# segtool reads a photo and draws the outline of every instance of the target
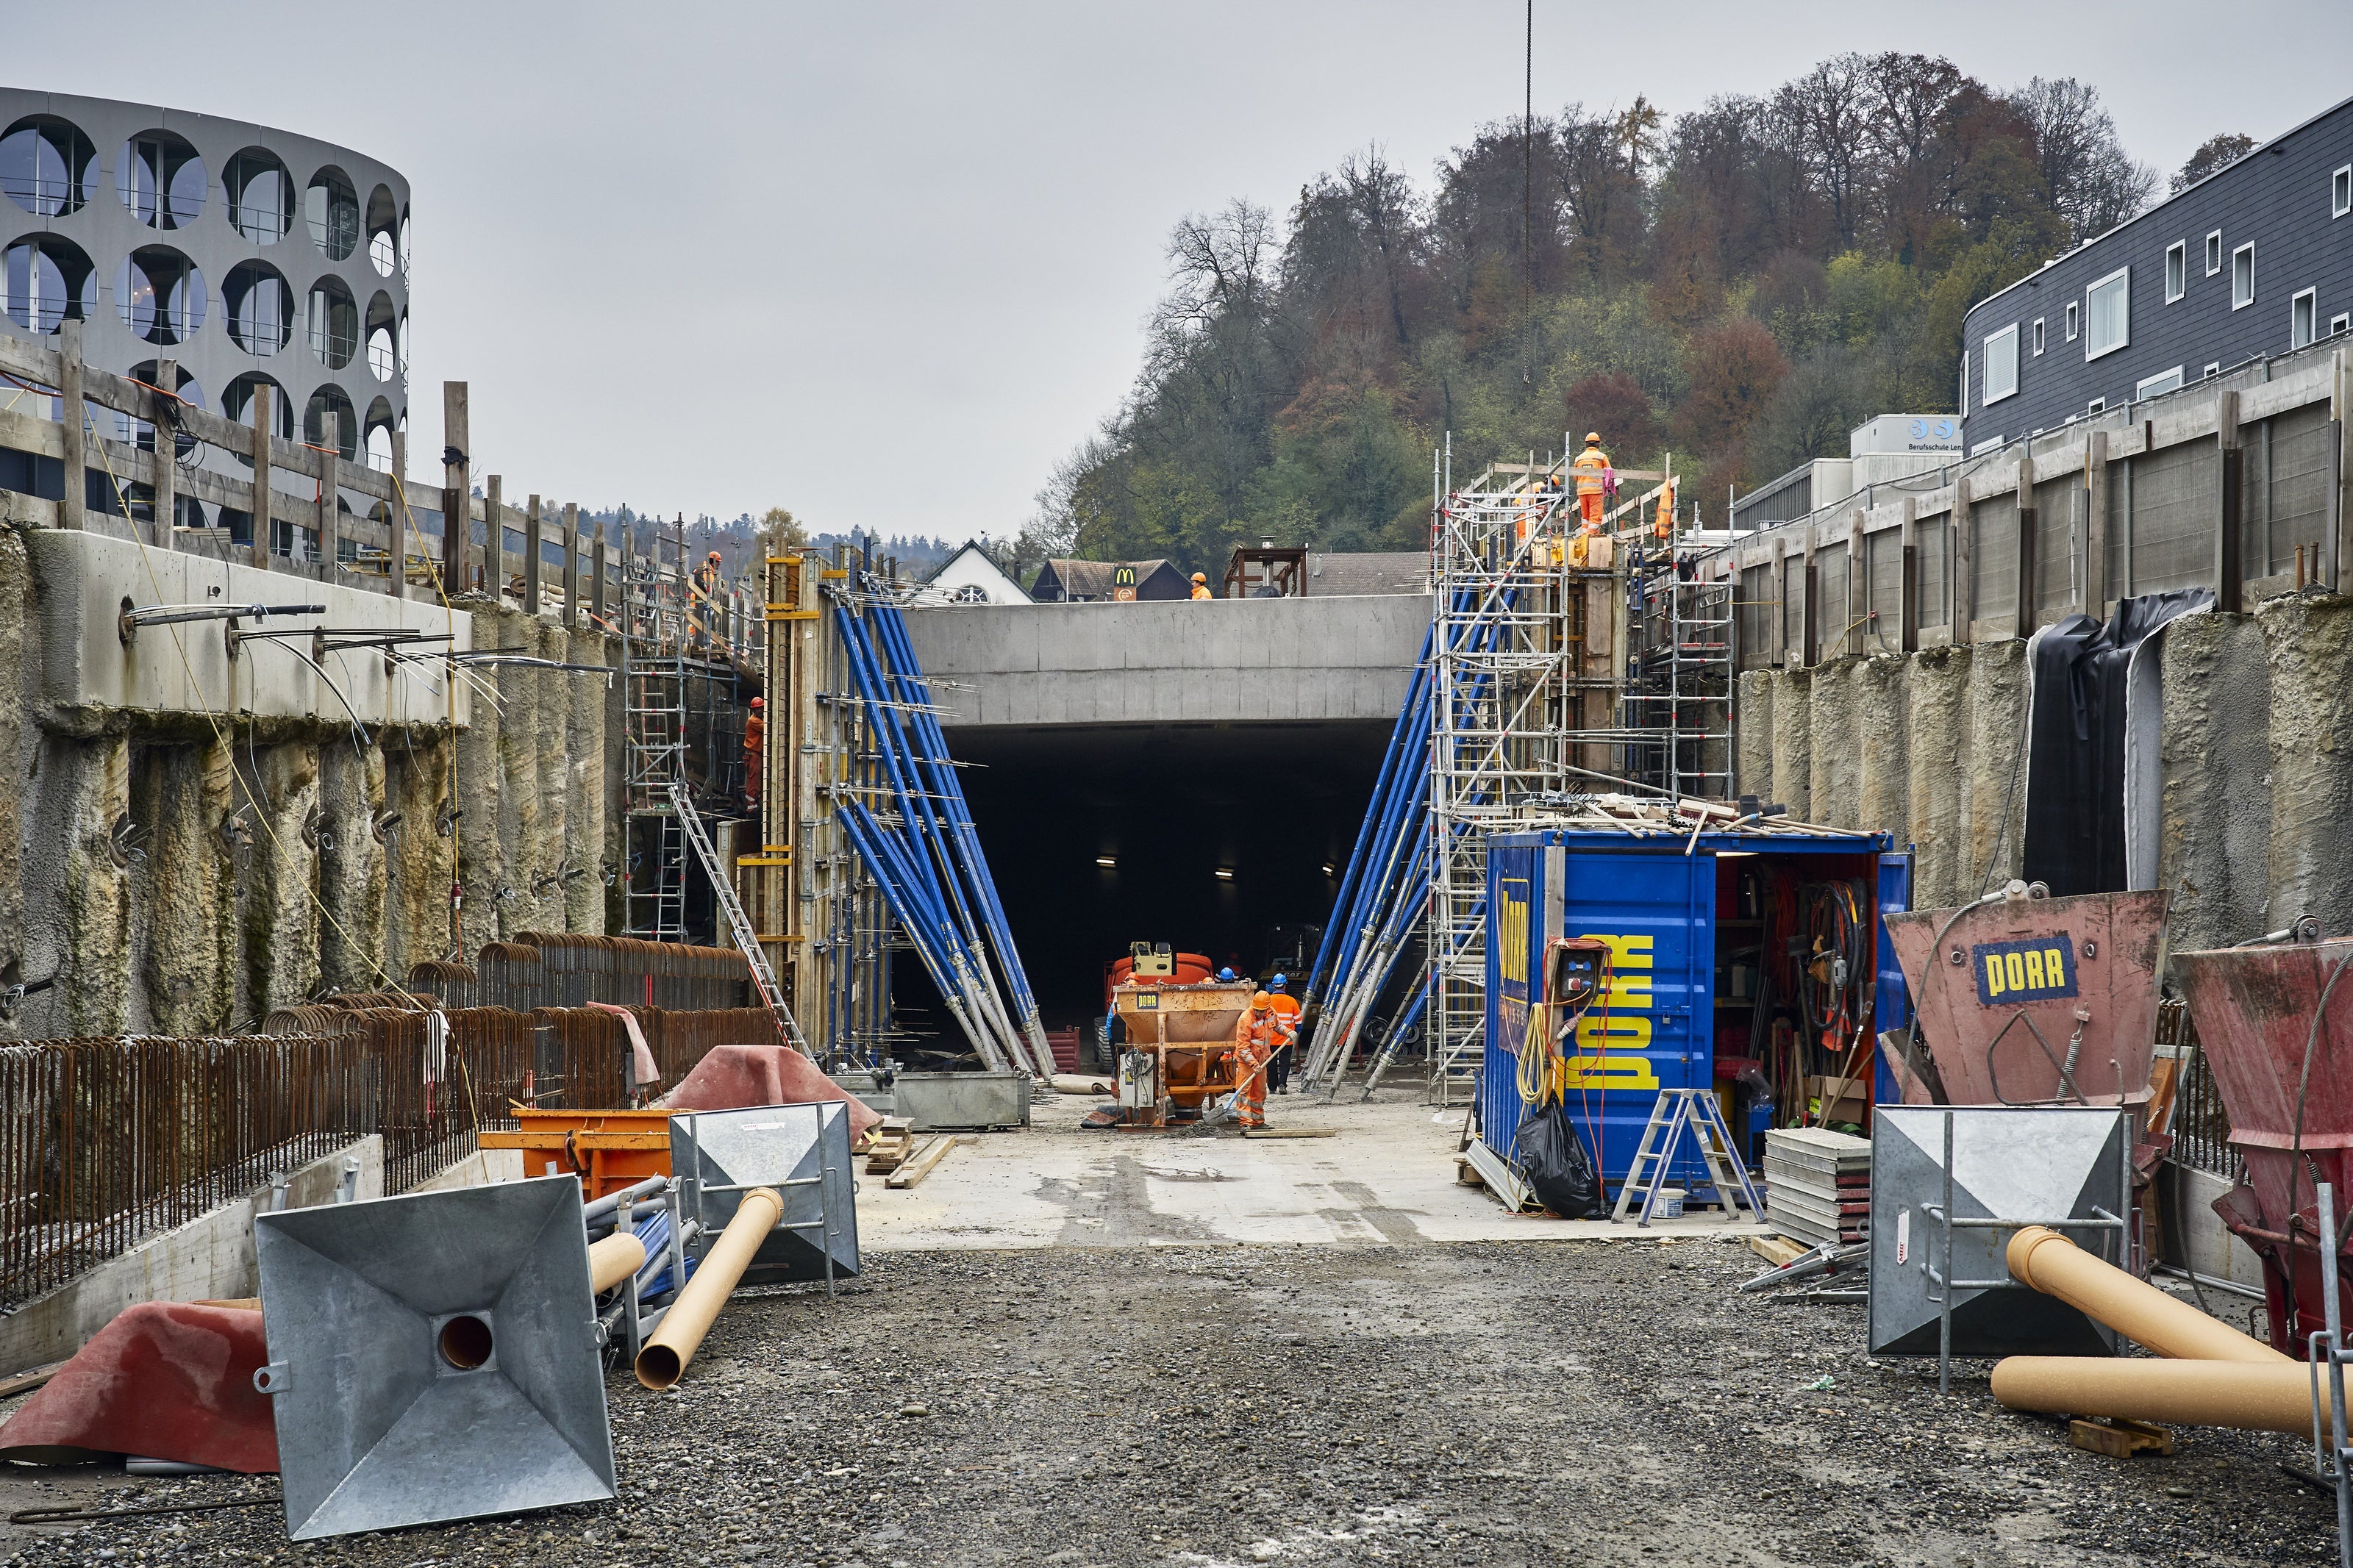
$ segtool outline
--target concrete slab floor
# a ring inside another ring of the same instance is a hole
[[[1079,1121],[1103,1100],[1065,1094],[1035,1104],[1029,1129],[968,1136],[916,1187],[893,1191],[879,1177],[860,1176],[860,1243],[871,1251],[1250,1245],[1373,1247],[1482,1241],[1630,1239],[1751,1234],[1757,1226],[1728,1225],[1714,1213],[1639,1226],[1510,1214],[1488,1191],[1458,1184],[1454,1159],[1466,1110],[1423,1104],[1418,1088],[1384,1089],[1367,1104],[1353,1086],[1335,1101],[1296,1094],[1270,1096],[1269,1121],[1275,1129],[1333,1129],[1333,1138],[1244,1139],[1235,1131],[1108,1131],[1080,1129]]]

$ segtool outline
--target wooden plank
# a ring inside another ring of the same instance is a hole
[[[2108,483],[2106,431],[2095,429],[2084,434],[2083,464],[2083,503],[2085,524],[2085,578],[2075,602],[2076,610],[2100,618],[2105,616],[2107,558],[2106,524]]]
[[[1242,1137],[1249,1139],[1268,1139],[1272,1140],[1332,1138],[1337,1136],[1337,1129],[1330,1128],[1299,1127],[1285,1126],[1242,1130]]]
[[[37,1367],[0,1379],[0,1400],[41,1388],[67,1365],[68,1362],[60,1361]]]
[[[469,586],[469,506],[470,460],[468,449],[468,387],[465,382],[447,381],[444,384],[444,466],[443,498],[444,534],[442,574],[444,595],[454,597]]]
[[[341,416],[332,410],[322,412],[322,442],[315,454],[319,486],[317,529],[322,557],[332,582],[338,556],[339,485]]]
[[[41,456],[62,459],[64,453],[64,436],[62,426],[38,415],[14,408],[0,407],[0,445]]]
[[[270,476],[273,442],[271,428],[273,392],[267,381],[255,384],[251,410],[253,426],[251,453],[253,461],[248,510],[252,520],[249,546],[249,563],[266,571],[270,565],[270,521],[274,504]]]
[[[2217,525],[2213,555],[2217,609],[2230,614],[2242,611],[2243,588],[2242,515],[2244,452],[2240,440],[2237,391],[2225,389],[2215,395],[2215,414],[2219,451]]]
[[[2168,1457],[2176,1450],[2172,1433],[2162,1427],[2119,1417],[2098,1421],[2076,1419],[2070,1421],[2070,1440],[2073,1447],[2118,1458],[2128,1458],[2144,1452]]]
[[[1747,1246],[1754,1253],[1778,1268],[1786,1268],[1811,1248],[1803,1244],[1780,1236],[1751,1236],[1746,1238]]]
[[[388,510],[391,535],[388,550],[388,595],[396,600],[406,596],[406,552],[412,521],[406,495],[406,438],[405,432],[396,426],[391,435],[392,455],[391,475],[401,477],[403,483],[386,487],[391,491]]]
[[[579,624],[577,609],[578,591],[578,508],[576,502],[566,502],[563,510],[563,560],[562,590],[564,597],[562,623],[567,630],[575,629]]]
[[[607,555],[604,521],[600,519],[596,526],[589,609],[592,624],[606,617],[607,575]]]
[[[58,384],[63,399],[62,453],[65,472],[58,514],[59,527],[70,530],[83,529],[87,480],[84,450],[85,404],[83,398],[83,368],[81,352],[82,321],[69,319],[59,325],[60,374]]]
[[[955,1135],[944,1135],[935,1138],[887,1178],[885,1186],[892,1189],[908,1189],[919,1184],[944,1158],[959,1142]]]
[[[527,615],[537,616],[541,607],[542,552],[543,544],[543,513],[541,497],[535,493],[530,496],[525,516],[522,598],[522,608]]]
[[[1972,479],[1965,473],[1955,479],[1953,505],[1948,519],[1953,545],[1950,556],[1951,640],[1957,644],[1971,642],[1976,608],[1971,562],[1974,554]]]
[[[173,548],[176,518],[177,484],[176,434],[179,402],[177,398],[177,360],[167,357],[158,362],[156,390],[151,394],[153,438],[155,457],[150,536],[153,542],[166,550]]]

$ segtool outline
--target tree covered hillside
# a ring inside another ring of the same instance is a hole
[[[1941,58],[1895,53],[1832,58],[1765,96],[1721,98],[1671,120],[1648,100],[1485,125],[1421,184],[1370,146],[1304,186],[1282,216],[1243,201],[1177,223],[1168,243],[1171,288],[1150,318],[1147,358],[1127,403],[1052,476],[1019,553],[1173,558],[1188,568],[1215,569],[1234,542],[1264,535],[1334,549],[1419,548],[1425,537],[1432,447],[1449,429],[1465,462],[1527,449],[1558,451],[1565,433],[1599,429],[1620,467],[1654,467],[1669,449],[1707,521],[1721,521],[1727,483],[1751,484],[1822,453],[1843,455],[1848,428],[1875,413],[1947,411],[1956,405],[1959,326],[1968,305],[2147,205],[2158,177],[2126,153],[2094,89],[2069,79],[1996,91]]]

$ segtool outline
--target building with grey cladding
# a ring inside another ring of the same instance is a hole
[[[178,395],[240,421],[249,420],[255,386],[270,385],[276,436],[322,445],[332,416],[342,458],[389,471],[395,434],[406,425],[410,187],[398,172],[358,152],[290,132],[166,108],[16,89],[0,89],[0,331],[55,346],[63,322],[79,320],[85,362],[153,384],[162,363],[174,362]],[[0,448],[0,488],[56,498],[64,480],[57,461]],[[240,538],[248,520],[222,516],[183,490],[174,521],[181,528],[228,527]],[[19,384],[0,385],[0,406],[58,418],[58,401]],[[153,431],[121,416],[93,410],[104,435],[152,446]],[[280,522],[278,552],[316,545]],[[90,503],[112,510],[102,473],[91,474]],[[227,461],[184,440],[183,463]]]
[[[1965,319],[1960,400],[1967,451],[1975,454],[2311,345],[2353,327],[2353,99],[2347,100],[1971,308]]]

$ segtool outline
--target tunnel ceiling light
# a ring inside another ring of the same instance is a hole
[[[1232,869],[1221,867],[1216,869],[1215,876],[1219,879],[1231,881],[1234,876]]]
[[[1335,866],[1330,863],[1324,863],[1322,867],[1323,874],[1329,878],[1335,874]]]
[[[1117,862],[1114,857],[1107,855],[1103,855],[1095,858],[1095,863],[1100,867],[1110,868],[1115,868]]]

